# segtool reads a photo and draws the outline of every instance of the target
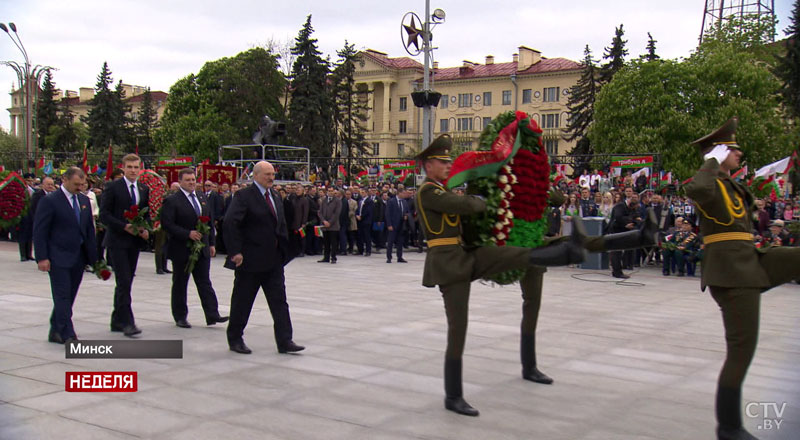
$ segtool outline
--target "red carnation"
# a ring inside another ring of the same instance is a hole
[[[208,216],[199,216],[198,220],[201,222],[205,224],[209,222],[210,221],[210,217]]]
[[[123,215],[128,220],[133,220],[136,216],[137,215],[133,212],[129,211],[125,211]]]
[[[103,281],[104,281],[108,280],[111,276],[111,272],[109,270],[105,269],[100,271],[100,276]]]
[[[134,216],[138,214],[139,207],[137,206],[139,205],[131,205],[130,211],[134,214]]]

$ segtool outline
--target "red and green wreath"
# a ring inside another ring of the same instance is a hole
[[[464,219],[465,242],[471,246],[504,246],[537,247],[543,245],[543,238],[548,228],[547,211],[550,184],[549,177],[550,169],[547,155],[542,146],[542,131],[531,117],[523,112],[507,112],[500,115],[489,124],[481,135],[479,149],[462,154],[454,161],[447,185],[452,188],[468,182],[468,193],[483,195],[488,206],[485,212]],[[524,276],[525,270],[511,270],[485,279],[502,285],[514,283]]]
[[[28,202],[29,196],[26,183],[19,174],[12,171],[4,171],[0,173],[0,229],[8,229],[18,224],[27,212],[29,203]]]
[[[154,171],[147,169],[142,171],[139,180],[149,188],[149,211],[151,214],[151,219],[154,223],[154,228],[158,229],[160,225],[159,217],[161,208],[167,188],[166,180],[160,175]]]

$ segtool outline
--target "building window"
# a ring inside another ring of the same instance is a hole
[[[397,149],[397,155],[401,157],[405,155],[405,145],[403,144],[398,144]]]
[[[502,105],[511,105],[511,91],[509,90],[504,90],[502,93]]]
[[[449,132],[449,120],[447,119],[440,119],[440,132],[443,133]]]
[[[392,111],[392,98],[389,98],[388,103],[388,110],[391,111]]]
[[[407,131],[407,121],[405,120],[400,120],[399,123],[399,133],[406,133]]]
[[[544,141],[544,144],[546,149],[546,153],[549,155],[557,155],[558,153],[558,139],[549,139]]]
[[[372,143],[372,154],[375,156],[379,156],[380,152],[379,148],[380,144],[378,143]]]
[[[399,111],[406,111],[407,109],[407,97],[400,97],[399,100]]]
[[[470,93],[465,93],[463,94],[459,94],[458,99],[458,106],[459,108],[466,107],[471,107],[472,105],[472,96],[474,96]]]
[[[447,94],[443,94],[441,97],[440,102],[440,108],[444,109],[448,108],[449,97]]]
[[[552,87],[550,88],[544,88],[543,92],[544,96],[544,102],[559,102],[560,88],[558,87]]]
[[[491,123],[492,119],[491,117],[484,117],[483,120],[483,129],[484,129]]]
[[[552,114],[546,114],[542,115],[542,128],[549,129],[554,129],[560,127],[559,114],[556,113]]]
[[[532,89],[525,89],[523,90],[522,99],[522,103],[524,104],[528,104],[532,102]]]
[[[470,116],[465,118],[458,118],[457,122],[458,126],[458,131],[472,131],[473,129],[473,120]]]
[[[491,106],[492,104],[492,92],[484,92],[483,95],[483,105],[486,106]]]

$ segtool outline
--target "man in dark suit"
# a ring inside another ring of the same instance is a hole
[[[391,263],[392,257],[392,249],[393,245],[397,247],[397,263],[407,263],[407,261],[402,258],[403,250],[404,232],[405,224],[408,218],[409,213],[409,209],[406,203],[406,199],[409,195],[404,189],[399,191],[395,197],[387,201],[385,211],[386,212],[385,219],[388,232],[387,247],[387,263]]]
[[[362,188],[360,192],[361,197],[358,206],[356,215],[358,236],[357,244],[358,252],[367,256],[371,256],[372,245],[371,234],[372,230],[373,208],[373,199],[367,195],[367,190]]]
[[[226,267],[235,269],[234,287],[231,299],[230,321],[226,332],[230,350],[247,355],[252,351],[244,344],[243,333],[248,321],[255,298],[260,287],[264,291],[274,323],[274,333],[279,353],[289,353],[305,349],[292,341],[292,326],[286,297],[283,266],[289,262],[288,235],[283,206],[277,193],[272,188],[276,172],[269,162],[261,161],[255,165],[253,173],[254,184],[237,192],[226,216],[224,225],[226,245],[229,255]]]
[[[29,213],[32,219],[35,218],[35,213],[39,203],[45,196],[51,193],[56,191],[55,183],[53,178],[49,177],[44,177],[42,180],[41,185],[39,190],[35,191],[31,197],[31,202],[30,206]]]
[[[131,305],[131,288],[137,265],[140,249],[149,237],[148,231],[131,225],[123,214],[136,204],[140,210],[147,207],[149,202],[149,191],[146,185],[137,181],[142,167],[140,158],[134,154],[128,154],[123,159],[123,177],[106,184],[100,207],[100,221],[106,226],[107,230],[104,240],[113,264],[116,283],[114,295],[114,309],[111,316],[111,332],[120,331],[130,338],[142,332],[136,325]],[[149,212],[144,216],[149,218]]]
[[[167,252],[173,262],[173,268],[171,298],[171,306],[173,317],[178,327],[192,328],[187,319],[188,312],[187,303],[187,286],[190,273],[186,272],[186,267],[190,254],[190,249],[187,245],[188,241],[203,242],[204,246],[191,273],[197,289],[205,315],[207,326],[227,321],[228,317],[221,317],[218,310],[218,301],[209,276],[211,258],[215,256],[215,230],[211,226],[209,234],[202,234],[195,228],[201,216],[211,217],[211,208],[206,198],[195,191],[196,181],[194,170],[187,168],[179,172],[179,180],[180,190],[165,199],[161,211],[161,224],[168,235]]]
[[[80,193],[80,188],[85,183],[86,175],[80,168],[72,167],[63,174],[61,190],[53,192],[41,200],[37,208],[33,231],[36,258],[39,270],[49,273],[54,306],[50,319],[49,341],[62,344],[72,339],[77,339],[72,320],[72,309],[82,278],[86,264],[94,264],[97,260],[94,225],[91,206],[88,198]]]
[[[303,185],[297,183],[294,193],[289,195],[288,199],[291,205],[293,213],[292,220],[288,225],[289,226],[290,248],[293,254],[297,254],[297,256],[302,257],[305,255],[305,238],[300,234],[300,229],[305,227],[309,213],[309,201],[305,194]]]
[[[625,192],[626,198],[612,208],[608,229],[610,233],[617,233],[630,231],[636,229],[635,218],[637,215],[635,209],[632,205],[634,202],[633,191],[631,187],[626,187]],[[631,276],[625,275],[622,270],[622,251],[610,251],[609,258],[612,268],[612,277],[626,279]]]
[[[340,215],[342,207],[341,200],[335,197],[336,190],[332,187],[327,188],[327,196],[323,197],[320,203],[318,214],[321,223],[323,227],[323,258],[317,262],[322,263],[327,263],[336,264],[337,260],[337,255],[340,220]]]
[[[32,251],[32,242],[33,220],[32,209],[29,204],[29,209],[25,216],[22,217],[18,227],[18,233],[17,238],[20,256],[20,261],[26,261],[33,260]],[[26,182],[26,190],[30,199],[34,194],[36,192],[33,187],[35,177],[32,173],[28,173],[24,175]]]

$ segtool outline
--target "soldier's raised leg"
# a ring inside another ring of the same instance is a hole
[[[525,276],[520,281],[523,299],[520,344],[520,355],[522,367],[522,377],[527,380],[544,384],[552,384],[553,380],[537,368],[535,335],[540,307],[542,293],[544,268],[534,268],[527,269]]]

